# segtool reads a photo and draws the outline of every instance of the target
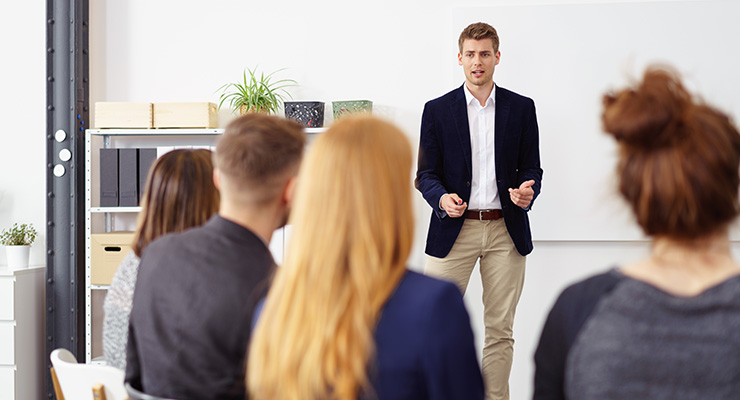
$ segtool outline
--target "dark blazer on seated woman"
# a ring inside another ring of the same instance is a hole
[[[370,371],[370,376],[379,399],[484,399],[484,389],[482,377],[478,363],[470,321],[460,291],[454,284],[438,280],[409,270],[402,279],[383,309],[375,332],[376,350],[376,363]]]
[[[474,344],[474,339],[469,318],[460,292],[456,285],[407,270],[395,291],[389,298],[382,310],[374,336],[376,345],[375,359],[369,370],[369,376],[376,396],[366,397],[384,400],[429,400],[456,399],[475,400],[484,398],[484,386]],[[257,312],[261,312],[262,302]]]

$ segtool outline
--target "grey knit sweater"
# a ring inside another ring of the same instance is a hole
[[[132,307],[134,289],[138,273],[140,259],[131,251],[125,256],[113,278],[104,302],[103,345],[104,356],[108,365],[124,370],[126,365],[126,347],[128,336],[129,319]]]
[[[620,278],[618,284],[608,293],[604,294],[578,334],[568,355],[565,370],[565,391],[567,399],[649,399],[653,400],[708,399],[740,399],[740,277],[731,278],[693,297],[674,296],[644,282],[626,277],[616,270],[611,270]]]

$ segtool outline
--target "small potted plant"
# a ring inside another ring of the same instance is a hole
[[[219,110],[226,103],[228,103],[233,112],[239,111],[240,115],[250,112],[261,112],[271,114],[275,114],[286,98],[292,98],[285,88],[297,85],[296,81],[288,79],[273,80],[273,75],[281,70],[275,71],[266,75],[263,73],[258,74],[256,69],[246,69],[243,74],[243,79],[239,82],[225,84],[217,90],[222,92],[220,96]]]
[[[30,247],[37,235],[37,233],[32,224],[21,224],[15,223],[12,228],[4,230],[0,236],[0,244],[5,246],[8,268],[14,270],[28,268],[29,262]]]

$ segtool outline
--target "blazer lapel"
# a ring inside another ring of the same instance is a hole
[[[461,86],[456,92],[456,96],[451,105],[451,112],[465,161],[466,166],[469,174],[472,178],[472,163],[471,154],[470,131],[469,127],[466,100],[463,87]]]
[[[510,108],[510,102],[504,91],[497,87],[496,90],[495,116],[494,137],[494,147],[496,170],[497,177],[503,177],[503,172],[498,168],[507,164],[504,161],[504,141],[507,130],[507,126]]]

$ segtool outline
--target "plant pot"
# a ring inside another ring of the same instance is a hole
[[[239,113],[240,115],[244,115],[249,113],[253,113],[255,112],[259,113],[270,114],[269,113],[265,108],[261,107],[258,109],[254,106],[248,107],[245,105],[243,105],[239,107]]]
[[[347,114],[360,113],[364,112],[368,114],[372,112],[372,101],[366,100],[348,100],[344,101],[333,101],[332,103],[333,115],[335,119]]]
[[[316,127],[323,127],[324,117],[324,102],[310,101],[298,101],[296,102],[285,102],[284,105],[285,117],[296,121],[300,123],[305,127],[313,128]]]
[[[17,245],[15,246],[5,246],[8,268],[11,270],[27,269],[29,264],[30,245]]]

